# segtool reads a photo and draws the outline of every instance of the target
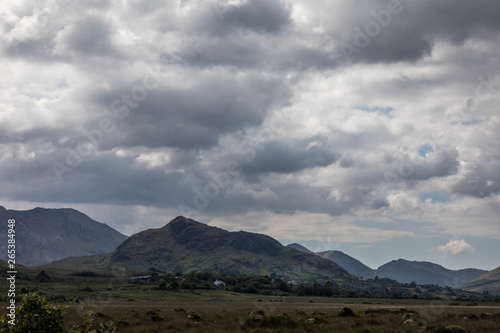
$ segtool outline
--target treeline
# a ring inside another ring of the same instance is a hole
[[[486,299],[500,302],[500,297],[494,297],[485,293],[481,294],[434,285],[418,285],[414,283],[401,283],[388,278],[378,278],[366,280],[355,279],[338,281],[325,281],[308,284],[302,284],[277,278],[273,280],[270,276],[228,275],[217,275],[210,272],[194,272],[189,274],[173,273],[159,274],[154,272],[148,282],[158,283],[157,290],[178,290],[182,289],[195,290],[211,290],[218,289],[240,293],[257,294],[277,296],[319,296],[343,298],[387,298],[400,299],[404,298],[423,299],[458,298],[466,300]]]

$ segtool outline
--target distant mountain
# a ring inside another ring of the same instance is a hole
[[[103,223],[99,223],[86,215],[74,209],[51,209],[37,208],[25,211],[8,210],[0,205],[0,220],[5,227],[8,219],[15,219],[16,263],[27,265],[41,265],[70,256],[80,256],[112,252],[118,245],[124,241],[127,237]],[[0,259],[7,260],[7,232],[0,232]]]
[[[140,270],[152,268],[162,271],[187,273],[197,271],[209,271],[219,274],[250,275],[264,275],[298,281],[310,281],[316,279],[350,278],[348,272],[335,263],[312,254],[303,253],[292,248],[285,247],[269,236],[241,231],[237,232],[231,232],[179,216],[160,229],[151,229],[134,234],[116,248],[114,252],[108,255],[93,256],[82,258],[71,258],[52,263],[50,267],[77,269],[86,269],[90,268]]]
[[[469,291],[480,292],[487,291],[491,295],[500,295],[500,267],[497,268],[482,275],[468,282],[457,287],[460,289],[464,289]]]
[[[437,264],[428,262],[410,261],[402,259],[398,259],[390,262],[379,267],[376,272],[379,277],[387,277],[403,283],[410,283],[414,281],[418,284],[435,284],[441,286],[446,286],[455,287],[472,280],[487,272],[487,271],[476,269],[464,269],[455,271],[447,269]]]
[[[309,254],[313,254],[315,253],[311,251],[305,247],[297,243],[292,243],[285,246],[292,248],[293,248],[301,252],[307,253]]]
[[[362,277],[366,279],[373,278],[376,276],[375,271],[358,260],[340,251],[333,250],[315,253],[324,258],[332,261],[348,271],[352,275],[359,277]]]

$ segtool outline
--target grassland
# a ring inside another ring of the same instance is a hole
[[[500,328],[500,303],[482,300],[473,301],[457,298],[426,299],[346,298],[300,296],[276,290],[271,295],[238,293],[223,288],[206,290],[178,288],[174,290],[161,289],[158,282],[131,278],[152,273],[147,271],[125,272],[81,272],[62,270],[46,270],[42,273],[38,267],[18,267],[19,272],[16,287],[18,293],[37,292],[48,298],[51,303],[68,306],[65,316],[67,329],[81,324],[82,320],[79,316],[92,309],[96,321],[115,322],[119,332],[301,332],[452,332],[444,328],[451,325],[460,326],[467,332],[498,332]],[[3,293],[0,306],[5,309],[6,293]],[[354,312],[343,311],[347,307]]]
[[[485,290],[489,290],[493,294],[500,295],[500,267],[497,268],[467,283],[462,285],[461,287],[467,290],[478,292]]]
[[[500,325],[500,306],[491,304],[483,304],[476,306],[455,305],[451,306],[444,302],[408,301],[390,302],[386,300],[311,298],[290,297],[285,299],[213,292],[203,292],[198,295],[182,292],[164,292],[163,299],[156,301],[127,302],[117,301],[70,303],[66,314],[67,326],[78,325],[81,321],[78,315],[90,310],[96,311],[96,320],[107,322],[112,320],[117,326],[117,332],[215,332],[376,332],[448,332],[445,328],[451,325],[460,326],[467,332],[498,332]],[[342,316],[345,306],[353,310],[353,315]],[[404,323],[414,317],[415,325]]]

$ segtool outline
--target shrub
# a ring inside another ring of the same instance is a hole
[[[152,317],[151,315],[151,319],[153,322],[157,322],[164,321],[164,318],[160,317],[162,316],[157,315],[153,315]]]
[[[258,290],[255,286],[251,285],[249,286],[248,286],[244,289],[244,293],[258,294]]]
[[[46,272],[42,270],[37,276],[36,279],[39,282],[49,282],[51,281],[50,277]]]
[[[344,317],[352,317],[356,316],[352,309],[348,307],[344,307],[343,310],[340,311],[339,316]]]
[[[19,333],[44,332],[53,332],[55,333],[64,331],[63,312],[65,308],[48,304],[47,299],[37,294],[23,295],[20,307],[15,310],[16,325],[9,324],[8,319],[4,314],[0,320],[0,332]]]
[[[107,323],[102,322],[95,322],[95,316],[103,317],[105,315],[93,311],[89,311],[84,314],[79,316],[83,319],[83,324],[76,328],[76,331],[71,331],[77,333],[86,333],[90,332],[95,333],[114,333],[116,329],[116,325],[111,321]]]

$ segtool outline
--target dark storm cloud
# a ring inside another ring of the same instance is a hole
[[[22,130],[18,130],[4,126],[0,125],[0,142],[4,144],[13,143],[18,143],[29,144],[27,143],[43,144],[50,143],[62,149],[63,145],[59,144],[59,140],[64,136],[69,137],[74,135],[74,131],[67,129],[45,128],[37,128]]]
[[[106,148],[139,146],[154,147],[174,147],[184,149],[209,148],[216,145],[220,136],[240,129],[260,125],[271,108],[285,104],[289,96],[288,88],[278,79],[264,76],[251,76],[241,79],[223,75],[210,75],[206,77],[200,77],[197,83],[192,87],[182,88],[173,87],[167,88],[159,88],[148,92],[144,100],[135,102],[129,97],[129,101],[121,100],[110,109],[123,113],[124,107],[128,110],[126,118],[117,122],[117,134],[110,137],[109,141],[102,146]],[[116,97],[123,96],[122,91],[114,91],[99,92],[91,98],[104,107],[108,107]]]
[[[47,54],[47,50],[53,49],[55,45],[52,39],[48,38],[40,37],[35,39],[20,38],[20,39],[11,41],[4,49],[4,54],[10,57],[23,57],[35,61],[39,62],[48,60],[53,58],[52,56]]]
[[[179,200],[189,200],[192,195],[191,187],[183,183],[184,173],[173,171],[167,172],[162,168],[149,168],[137,161],[137,156],[125,157],[118,157],[111,153],[97,155],[93,154],[82,157],[81,162],[69,172],[63,174],[63,182],[58,182],[52,167],[53,161],[64,161],[67,155],[65,151],[56,151],[38,155],[36,159],[24,158],[15,156],[8,159],[8,163],[2,170],[0,180],[3,189],[7,189],[11,198],[15,200],[43,201],[73,203],[110,203],[124,205],[164,206],[169,207]],[[185,170],[190,170],[188,165],[184,164]]]
[[[335,162],[339,156],[326,142],[326,138],[320,136],[317,136],[306,139],[297,140],[292,139],[288,140],[279,140],[263,143],[264,148],[261,151],[257,152],[255,157],[248,162],[243,162],[242,167],[243,173],[252,174],[268,173],[272,172],[277,173],[294,173],[305,169],[317,167],[325,167]]]
[[[481,0],[477,1],[457,0],[459,1],[449,0],[443,1],[429,1],[422,9],[421,16],[427,24],[422,25],[427,33],[434,31],[436,36],[445,38],[454,43],[461,44],[470,37],[482,31],[478,30],[485,28],[492,33],[500,30],[500,22],[497,17],[500,13],[500,3],[496,1]],[[414,20],[413,25],[418,25],[417,20]]]
[[[101,56],[113,53],[113,49],[111,41],[109,28],[105,19],[97,16],[88,16],[81,20],[74,23],[64,37],[62,41],[70,50],[80,56]]]
[[[32,15],[31,3],[25,1],[23,14],[8,16],[1,26],[0,43],[5,56],[0,97],[0,197],[10,200],[80,204],[145,206],[175,210],[182,204],[193,206],[204,217],[239,215],[258,211],[281,214],[316,213],[355,220],[368,216],[388,218],[399,207],[412,219],[418,220],[422,205],[428,208],[435,204],[419,200],[418,192],[434,186],[454,200],[457,194],[465,200],[493,200],[500,190],[498,171],[498,125],[467,148],[463,145],[471,129],[456,123],[453,128],[438,115],[449,107],[450,100],[470,97],[477,83],[471,81],[497,67],[495,41],[500,30],[499,1],[418,1],[400,0],[401,11],[393,12],[387,25],[380,24],[382,10],[387,10],[389,1],[295,1],[259,0],[235,1],[112,1],[72,1],[51,16],[50,25],[25,38],[16,38]],[[418,143],[429,142],[432,130],[452,131],[448,141],[423,157],[417,155]],[[144,94],[138,89],[148,67],[161,69],[162,82]],[[491,122],[498,88],[489,84],[491,112],[478,104],[478,127]],[[239,165],[227,184],[214,190],[214,176],[233,162]],[[81,145],[109,117],[114,128],[98,137],[99,145]],[[379,23],[380,33],[371,32],[362,48],[355,45],[357,33],[365,33],[370,22]],[[345,58],[340,47],[342,42],[358,47],[359,52]],[[273,138],[259,136],[281,116],[281,127],[271,130]],[[195,206],[198,193],[207,194],[202,207]],[[148,227],[149,208],[137,225]],[[398,184],[389,184],[384,174],[393,173]],[[450,219],[461,215],[461,207],[450,213]],[[373,110],[392,110],[383,116]],[[53,162],[61,168],[58,179]],[[406,160],[412,169],[404,169]]]
[[[245,183],[239,182],[222,194],[210,200],[206,209],[212,213],[221,216],[236,214],[242,214],[252,211],[269,211],[280,214],[292,214],[298,212],[325,213],[334,216],[339,216],[353,211],[357,208],[367,207],[371,209],[385,208],[388,204],[383,196],[372,194],[372,188],[342,187],[342,198],[331,197],[331,192],[337,187],[328,185],[318,186],[295,182],[291,179],[279,179],[269,176],[264,178],[258,183]],[[200,194],[204,189],[200,186],[196,187]],[[191,201],[186,201],[185,204],[191,205]]]
[[[430,55],[437,41],[443,41],[454,44],[461,43],[474,36],[492,35],[493,31],[500,31],[500,25],[497,18],[500,11],[500,3],[485,0],[473,2],[464,0],[456,1],[401,1],[354,1],[338,4],[343,9],[330,15],[312,16],[310,26],[330,26],[334,16],[336,25],[326,29],[325,33],[312,34],[312,31],[303,31],[298,36],[291,28],[294,22],[286,19],[289,9],[270,1],[276,9],[268,14],[281,17],[279,27],[264,29],[270,17],[254,15],[252,10],[239,12],[242,7],[260,8],[261,1],[250,1],[238,7],[231,7],[220,17],[206,10],[197,26],[200,31],[211,32],[212,36],[197,38],[175,52],[187,64],[199,66],[223,65],[245,67],[261,67],[281,70],[294,69],[316,69],[335,68],[353,62],[384,63],[405,61],[413,62]],[[268,36],[264,37],[259,35],[264,30],[279,37]],[[251,33],[242,33],[246,29]],[[485,27],[488,32],[481,31]]]
[[[408,179],[424,180],[436,177],[445,177],[456,174],[459,166],[458,153],[456,149],[444,149],[432,154],[426,155],[426,157],[418,160],[420,161],[414,164],[414,172]]]
[[[284,1],[272,0],[252,0],[236,5],[232,5],[222,6],[216,2],[211,3],[211,5],[202,6],[199,10],[195,12],[192,25],[195,30],[200,33],[209,33],[215,35],[225,35],[236,32],[240,32],[251,31],[259,33],[276,33],[291,23],[290,15],[292,9]]]
[[[202,40],[197,40],[175,53],[182,62],[192,66],[208,67],[217,66],[236,66],[240,68],[251,69],[261,69],[277,71],[316,69],[323,69],[336,67],[344,61],[340,59],[333,57],[331,52],[319,48],[290,41],[285,38],[266,39],[254,38],[246,36],[231,36],[226,39]],[[165,59],[173,56],[172,55],[164,54]]]
[[[500,170],[500,161],[498,160],[482,160],[481,163],[475,163],[466,167],[460,178],[456,182],[451,185],[451,190],[455,193],[481,198],[487,197],[493,195],[498,195],[500,192],[500,174],[498,170]],[[483,159],[486,156],[482,156]]]
[[[462,44],[470,37],[484,33],[481,29],[486,28],[489,34],[500,31],[500,22],[498,18],[500,11],[500,3],[493,1],[484,0],[478,1],[455,0],[433,1],[418,1],[414,2],[403,0],[399,1],[386,1],[374,2],[358,1],[350,2],[350,8],[346,11],[353,14],[346,16],[345,26],[350,28],[346,31],[347,37],[343,41],[358,50],[346,53],[352,54],[352,60],[371,62],[382,62],[415,61],[431,54],[436,41],[440,40],[457,44]],[[367,15],[358,15],[363,9]],[[348,18],[356,18],[356,21],[348,21]]]

